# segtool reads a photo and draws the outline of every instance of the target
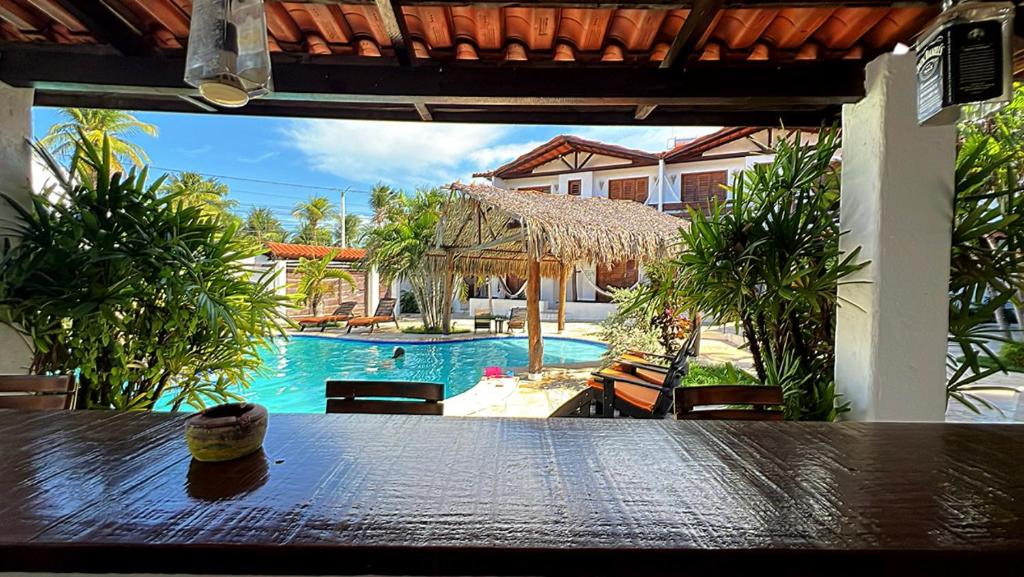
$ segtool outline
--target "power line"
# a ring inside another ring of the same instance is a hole
[[[155,166],[150,168],[167,172],[179,173],[190,172],[206,177],[266,184],[316,190],[339,192],[343,191],[364,194],[372,194],[372,192],[366,190],[348,189],[340,187],[330,187],[286,182],[235,176],[214,174],[163,167]],[[259,193],[262,194],[274,194],[272,193]]]

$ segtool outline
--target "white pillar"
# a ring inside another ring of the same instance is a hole
[[[657,208],[659,212],[663,212],[664,208],[664,193],[666,173],[665,172],[665,160],[663,159],[659,159],[658,170],[658,187]]]
[[[852,406],[848,419],[870,421],[942,421],[945,409],[945,361],[948,325],[948,286],[954,178],[955,127],[918,127],[916,120],[916,94],[914,54],[886,54],[867,65],[867,95],[860,103],[844,106],[841,229],[849,232],[839,240],[841,249],[848,252],[861,245],[861,259],[872,262],[850,280],[867,282],[840,286],[836,341],[836,388]]]
[[[0,81],[0,190],[28,206],[31,193],[31,177],[32,155],[28,141],[32,136],[31,110],[33,101],[33,89],[10,87]],[[30,351],[22,338],[15,331],[0,325],[0,374],[14,374],[27,372],[30,362]],[[5,200],[0,200],[0,222],[16,218],[16,213]],[[4,240],[0,232],[0,243]]]

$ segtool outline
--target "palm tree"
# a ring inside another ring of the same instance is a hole
[[[331,263],[339,251],[334,250],[321,259],[310,259],[300,258],[296,271],[301,277],[294,287],[297,289],[296,298],[310,310],[312,316],[316,316],[321,302],[325,294],[333,288],[329,280],[345,281],[352,289],[356,288],[355,280],[349,272],[336,268],[330,268]]]
[[[270,242],[283,242],[285,235],[285,231],[280,222],[269,208],[261,207],[251,208],[245,220],[242,231],[246,235],[252,237],[261,243]]]
[[[345,246],[350,247],[355,247],[360,245],[363,226],[362,218],[358,215],[348,212],[345,216]],[[341,243],[342,232],[339,218],[336,233],[336,237],[339,245]]]
[[[181,205],[190,207],[195,206],[200,208],[206,216],[227,216],[238,202],[227,198],[229,187],[215,178],[205,178],[196,172],[180,172],[164,183],[163,189],[164,193],[175,197],[175,201]]]
[[[444,272],[431,267],[425,253],[433,246],[435,232],[447,195],[435,190],[418,190],[415,196],[397,204],[397,209],[393,211],[381,225],[371,229],[366,234],[367,260],[377,268],[385,279],[405,279],[409,281],[418,305],[425,329],[431,331],[442,330],[444,306],[451,306],[444,299]]]
[[[372,187],[369,202],[374,214],[372,222],[376,226],[381,225],[400,210],[403,197],[401,193],[382,183],[379,182]]]
[[[299,236],[311,242],[308,244],[325,244],[320,241],[323,237],[318,226],[321,222],[334,216],[335,212],[333,204],[324,196],[312,196],[306,201],[298,203],[293,210],[293,215],[301,221]],[[329,230],[327,236],[328,240],[330,236]],[[331,244],[329,239],[326,244]]]
[[[53,125],[42,140],[43,144],[49,148],[54,155],[64,160],[68,160],[75,156],[79,148],[79,139],[83,137],[99,149],[103,144],[104,136],[108,139],[112,155],[111,161],[113,170],[125,172],[125,164],[141,166],[149,161],[148,157],[142,148],[131,140],[140,135],[157,136],[159,130],[155,125],[142,122],[129,112],[118,110],[78,108],[64,108],[59,111],[63,121]]]

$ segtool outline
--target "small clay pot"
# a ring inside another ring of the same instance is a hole
[[[267,430],[268,416],[267,410],[262,405],[246,403],[230,403],[207,408],[186,420],[185,435],[190,452],[196,460],[204,462],[216,462],[232,460],[254,453],[261,448]]]

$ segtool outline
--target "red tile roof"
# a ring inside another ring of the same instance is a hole
[[[715,132],[681,144],[659,155],[667,162],[675,162],[698,157],[707,151],[765,130],[763,127],[725,127]]]
[[[366,254],[365,249],[353,248],[345,248],[324,246],[270,242],[265,243],[267,250],[267,254],[276,259],[322,258],[333,251],[338,252],[333,259],[334,262],[355,262],[364,258]]]
[[[691,13],[688,9],[532,6],[502,6],[497,4],[435,5],[419,3],[400,7],[416,58],[445,62],[459,60],[525,60],[534,62],[657,63],[665,57],[670,44]],[[701,60],[806,60],[864,58],[892,49],[897,42],[909,43],[926,22],[940,11],[937,5],[845,7],[838,1],[835,6],[778,6],[767,2],[765,8],[729,8],[720,10],[694,52]],[[394,56],[392,41],[384,20],[372,2],[304,2],[270,1],[265,7],[272,51],[316,55],[346,55],[369,59]],[[9,0],[0,4],[12,8],[0,11],[0,40],[20,42],[97,43],[97,35],[56,2]],[[186,45],[192,1],[186,0],[120,0],[109,3],[119,18],[147,34],[150,43],[165,51],[180,50]]]
[[[634,165],[655,164],[659,158],[663,158],[668,162],[675,162],[696,158],[710,150],[767,129],[763,127],[726,127],[712,133],[681,144],[667,151],[657,154],[584,139],[570,135],[560,135],[498,168],[488,172],[475,173],[473,177],[491,177],[514,178],[525,176],[533,169],[573,150],[578,150],[613,156],[632,160]]]
[[[475,173],[473,177],[513,177],[520,175],[569,153],[576,151],[611,156],[630,160],[634,165],[653,164],[657,163],[658,155],[644,151],[582,138],[577,136],[563,134],[555,137],[547,142],[490,172]]]

